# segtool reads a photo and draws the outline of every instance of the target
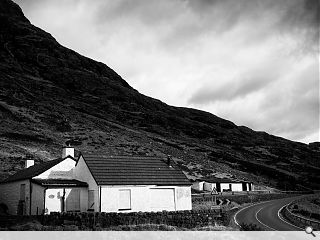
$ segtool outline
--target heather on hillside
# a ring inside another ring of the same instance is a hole
[[[318,143],[310,144],[295,142],[263,132],[254,131],[248,127],[240,126],[207,112],[194,109],[170,106],[156,99],[143,95],[129,85],[121,76],[106,65],[83,56],[59,44],[53,36],[30,23],[18,5],[9,0],[1,0],[0,5],[0,141],[0,180],[22,168],[25,157],[31,154],[36,162],[43,162],[59,156],[61,146],[71,139],[78,152],[101,152],[111,155],[134,155],[163,156],[172,155],[178,166],[191,176],[209,176],[226,174],[230,177],[252,181],[257,185],[269,185],[286,190],[290,189],[303,190],[320,187],[319,168],[319,160],[320,148]]]

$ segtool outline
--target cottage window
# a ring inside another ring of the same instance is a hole
[[[119,210],[131,210],[131,190],[129,189],[123,189],[119,190]]]
[[[89,190],[88,193],[88,208],[89,210],[93,210],[94,208],[94,190]]]

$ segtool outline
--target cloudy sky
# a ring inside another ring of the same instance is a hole
[[[204,110],[232,121],[238,125],[245,125],[255,130],[264,131],[293,140],[305,142],[319,141],[319,5],[318,0],[93,0],[15,0],[22,8],[27,18],[35,25],[49,32],[63,45],[91,58],[105,63],[119,74],[133,87],[142,93],[161,100],[171,105],[190,107]]]

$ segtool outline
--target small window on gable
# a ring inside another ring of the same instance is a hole
[[[129,189],[123,189],[119,190],[119,210],[131,210],[131,190]]]

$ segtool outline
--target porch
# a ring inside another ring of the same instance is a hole
[[[88,184],[74,179],[32,179],[33,187],[32,196],[32,200],[31,204],[37,206],[32,209],[34,213],[36,210],[36,214],[49,214],[52,212],[76,212],[87,211],[88,207]],[[43,207],[40,212],[38,207],[41,201]]]

